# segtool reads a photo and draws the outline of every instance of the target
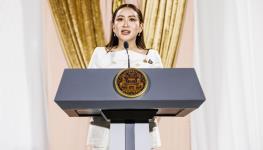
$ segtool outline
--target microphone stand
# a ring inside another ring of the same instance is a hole
[[[124,47],[126,51],[128,58],[128,68],[130,68],[130,60],[128,51],[129,45],[127,41],[124,42]]]

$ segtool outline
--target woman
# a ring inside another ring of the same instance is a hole
[[[112,28],[111,39],[109,43],[104,47],[97,47],[94,51],[89,64],[88,68],[127,68],[128,64],[126,51],[123,46],[124,42],[127,41],[129,45],[130,66],[134,68],[163,68],[162,64],[161,59],[157,51],[152,49],[147,49],[144,42],[143,31],[143,17],[141,11],[135,6],[131,4],[124,4],[117,8],[113,14],[112,21]],[[88,144],[91,145],[92,149],[102,149],[106,150],[109,146],[109,132],[110,124],[105,121],[99,117],[94,117],[89,129]],[[158,128],[156,126],[155,122],[150,122],[150,132],[152,139],[152,149],[155,149],[161,146],[159,132]]]

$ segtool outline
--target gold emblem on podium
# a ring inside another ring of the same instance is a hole
[[[116,76],[114,82],[116,91],[121,95],[130,98],[134,98],[140,96],[146,92],[148,85],[148,79],[145,73],[137,69],[133,68],[128,68],[130,69],[125,69],[120,71]]]

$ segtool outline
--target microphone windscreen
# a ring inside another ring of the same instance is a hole
[[[125,41],[124,44],[124,48],[127,49],[129,48],[129,45],[127,41]]]

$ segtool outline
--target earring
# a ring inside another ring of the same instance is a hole
[[[138,33],[138,36],[140,36],[140,33]]]
[[[116,37],[116,34],[114,32],[114,37]]]

